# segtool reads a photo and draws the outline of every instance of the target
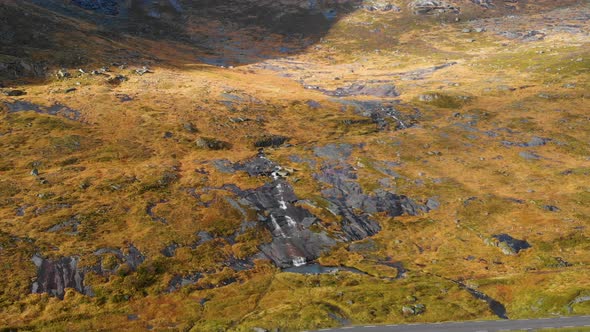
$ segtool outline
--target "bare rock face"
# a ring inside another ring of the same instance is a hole
[[[411,2],[409,6],[413,9],[414,14],[419,15],[427,15],[449,13],[460,13],[460,8],[453,5],[445,1],[441,0],[416,0]]]
[[[56,297],[60,299],[64,298],[66,288],[71,288],[81,293],[92,297],[94,294],[90,286],[84,284],[85,273],[92,272],[105,276],[115,273],[121,266],[122,264],[126,264],[131,271],[135,271],[140,264],[145,260],[145,256],[133,245],[129,245],[125,250],[107,248],[103,248],[96,251],[94,255],[99,256],[99,265],[82,268],[79,265],[79,258],[75,256],[67,257],[61,257],[57,259],[47,259],[36,253],[32,258],[32,262],[37,266],[37,278],[33,283],[31,289],[31,293],[47,293],[51,296]],[[105,255],[111,254],[116,260],[110,264],[105,264]]]
[[[313,231],[309,228],[320,220],[304,208],[294,205],[298,200],[290,184],[282,179],[278,179],[259,188],[245,192],[244,198],[251,203],[251,206],[259,212],[259,219],[271,232],[273,236],[272,242],[261,246],[261,251],[279,267],[285,267],[293,265],[303,264],[307,261],[316,259],[324,250],[328,249],[336,243],[335,239],[330,238],[325,231]]]
[[[273,237],[272,241],[260,247],[261,253],[279,267],[285,267],[302,265],[319,257],[321,253],[336,244],[336,240],[328,236],[325,230],[321,227],[319,219],[306,209],[297,205],[298,199],[290,183],[279,174],[284,174],[281,167],[261,153],[257,157],[232,165],[234,170],[247,172],[251,176],[259,176],[268,177],[272,180],[261,187],[244,191],[236,187],[230,189],[241,198],[240,202],[256,212],[258,216],[258,222],[262,223],[271,233]],[[310,229],[314,225],[318,226],[315,230]]]
[[[494,1],[492,0],[471,0],[473,3],[485,8],[491,8],[495,6]]]
[[[31,293],[47,293],[52,296],[62,299],[64,298],[66,288],[72,288],[83,294],[91,295],[91,288],[84,285],[84,271],[78,268],[78,257],[63,257],[53,260],[44,258],[36,254],[32,259],[33,263],[37,266],[37,277],[32,286]]]
[[[235,170],[247,172],[251,176],[263,176],[273,179],[261,187],[243,191],[233,185],[227,188],[240,197],[240,202],[257,213],[258,219],[271,233],[273,237],[272,241],[260,246],[261,253],[281,268],[303,265],[318,258],[321,254],[339,242],[346,242],[360,240],[376,234],[381,230],[379,223],[371,217],[372,214],[383,212],[393,217],[408,214],[415,215],[429,210],[425,207],[404,196],[385,191],[377,191],[371,194],[364,193],[358,182],[353,168],[344,161],[352,152],[352,146],[344,144],[339,145],[333,144],[316,148],[315,154],[326,161],[314,177],[326,186],[321,195],[329,202],[328,210],[342,219],[341,230],[328,234],[320,219],[309,211],[296,195],[292,186],[282,175],[282,168],[261,153],[254,158],[229,166]]]
[[[356,180],[357,176],[353,168],[345,160],[351,155],[352,146],[332,144],[315,149],[316,156],[325,158],[324,164],[314,177],[327,186],[322,191],[322,196],[330,202],[329,210],[333,213],[343,217],[342,228],[346,241],[356,241],[374,235],[381,230],[380,225],[371,218],[371,214],[383,212],[392,217],[399,216],[405,214],[414,215],[429,211],[427,207],[416,203],[412,200],[405,196],[396,194],[383,190],[379,190],[371,194],[364,193],[360,185]]]

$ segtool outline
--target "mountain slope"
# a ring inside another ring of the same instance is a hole
[[[530,317],[560,314],[588,314],[588,177],[590,166],[588,107],[588,3],[583,1],[519,1],[213,2],[181,2],[182,14],[166,5],[131,8],[112,14],[66,1],[3,1],[0,66],[4,94],[0,98],[0,260],[5,268],[0,273],[7,286],[0,290],[0,325],[25,329],[170,329],[203,331],[267,329],[300,330],[351,324]]]

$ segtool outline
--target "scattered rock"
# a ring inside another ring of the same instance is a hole
[[[514,238],[507,234],[497,234],[483,241],[488,245],[497,246],[504,254],[509,255],[516,255],[521,251],[532,247],[530,244],[524,240],[519,240]]]
[[[146,207],[146,212],[154,222],[159,222],[163,224],[167,224],[168,223],[166,219],[162,217],[157,216],[153,211],[154,208],[159,204],[165,203],[168,201],[164,200],[161,200],[156,203],[148,203]]]
[[[80,224],[80,222],[76,217],[72,217],[72,218],[57,224],[47,229],[46,232],[52,233],[59,232],[63,230],[70,230],[64,234],[73,235],[77,235],[78,233],[78,228]]]
[[[176,249],[180,247],[177,243],[172,243],[160,251],[165,257],[172,257],[175,255],[176,251]]]
[[[132,271],[136,271],[140,264],[144,262],[146,258],[136,247],[131,244],[125,249],[102,248],[95,251],[93,255],[99,256],[100,262],[97,266],[91,267],[92,271],[104,276],[115,273],[124,264]],[[115,258],[115,261],[107,259],[109,256]]]
[[[119,85],[124,82],[128,80],[128,79],[126,76],[122,75],[118,75],[108,78],[106,82],[111,85],[115,85],[113,86]]]
[[[534,136],[528,141],[530,142],[525,142],[517,143],[509,141],[502,141],[503,145],[508,147],[512,146],[525,147],[537,147],[546,145],[547,143],[551,141],[551,139]]]
[[[2,90],[2,94],[3,94],[6,96],[10,96],[14,97],[17,96],[21,96],[26,95],[26,92],[22,90],[19,90],[13,89],[11,90]]]
[[[471,0],[471,2],[480,6],[488,9],[493,7],[495,6],[493,2],[493,0]]]
[[[65,69],[60,69],[56,74],[56,75],[58,79],[63,79],[70,78],[71,76],[71,74]]]
[[[345,87],[340,87],[334,90],[330,90],[318,89],[325,94],[331,96],[337,97],[358,96],[390,97],[395,97],[399,96],[395,86],[389,83],[376,84],[358,83],[354,83],[349,86]]]
[[[326,188],[321,191],[322,195],[331,204],[326,208],[334,214],[342,217],[342,230],[347,241],[359,240],[375,234],[381,230],[380,225],[371,218],[371,214],[383,212],[392,217],[399,216],[404,214],[415,215],[428,211],[428,208],[417,204],[406,196],[394,194],[381,189],[376,190],[372,195],[365,194],[358,183],[356,173],[352,167],[345,162],[351,151],[352,146],[331,144],[326,146],[314,149],[316,156],[326,158],[324,165],[320,168],[320,172],[314,175],[316,179],[325,184]]]
[[[190,122],[186,122],[184,123],[183,124],[183,129],[188,132],[190,133],[194,133],[198,132],[197,128],[193,125],[194,124]]]
[[[378,100],[372,101],[348,100],[336,99],[335,101],[345,105],[345,107],[352,107],[356,113],[362,116],[370,118],[370,121],[376,124],[378,130],[402,130],[412,127],[416,124],[419,113],[417,110],[415,114],[409,114],[403,113],[397,109],[398,102],[384,101]],[[343,122],[347,125],[352,125],[354,122]],[[360,124],[366,123],[365,121],[355,122]]]
[[[435,210],[439,208],[440,207],[440,203],[437,198],[433,197],[431,198],[429,198],[426,203],[426,207],[430,210]]]
[[[198,148],[210,150],[227,150],[231,148],[231,144],[227,142],[208,137],[199,137],[195,142],[195,143]]]
[[[363,3],[362,8],[368,11],[372,12],[374,11],[389,12],[393,11],[394,12],[400,12],[401,8],[389,2],[379,1],[373,1],[365,5]]]
[[[311,108],[314,109],[318,109],[322,107],[320,103],[316,101],[310,100],[305,103]]]
[[[209,233],[205,231],[201,231],[197,233],[197,235],[199,239],[195,244],[195,246],[198,246],[208,242],[214,239],[214,237]]]
[[[16,79],[24,77],[44,77],[46,74],[44,65],[16,57],[6,56],[8,55],[4,54],[0,62],[0,77],[4,77],[12,79]]]
[[[556,206],[552,205],[547,205],[543,206],[543,209],[547,211],[554,212],[559,212],[560,210],[560,208]]]
[[[192,275],[182,276],[177,275],[173,277],[169,283],[167,290],[168,293],[174,292],[174,291],[178,290],[183,287],[194,284],[200,279],[203,277],[200,273],[196,273]]]
[[[425,305],[421,304],[416,304],[414,305],[407,305],[402,307],[402,313],[407,316],[414,315],[419,315],[425,312],[426,308]]]
[[[567,306],[568,312],[571,313],[573,312],[573,305],[575,305],[581,303],[589,302],[590,300],[590,295],[578,295],[577,297],[570,302]]]
[[[414,0],[409,5],[413,10],[414,14],[419,15],[427,15],[449,13],[454,13],[456,14],[460,12],[460,8],[456,7],[449,3],[445,1],[439,0]]]
[[[355,242],[350,244],[349,247],[349,251],[354,252],[371,252],[377,250],[377,245],[373,239],[367,239],[367,240],[360,242]]]
[[[526,160],[538,160],[542,158],[537,154],[533,152],[529,151],[523,151],[519,153],[519,155],[520,157]]]
[[[258,327],[254,327],[250,330],[253,332],[269,332],[269,330],[262,328]]]
[[[277,135],[265,135],[255,140],[254,145],[254,147],[260,148],[269,147],[278,147],[284,144],[289,138],[285,136]]]
[[[145,66],[139,69],[136,69],[134,72],[139,75],[142,76],[147,73],[153,73],[153,71],[152,71],[146,67]]]
[[[133,98],[126,94],[116,94],[115,97],[121,102],[128,102],[133,100]]]
[[[109,15],[115,15],[119,14],[119,0],[102,0],[98,1],[94,0],[72,0],[72,3],[84,9],[89,10],[97,11]]]

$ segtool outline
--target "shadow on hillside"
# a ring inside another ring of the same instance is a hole
[[[11,80],[33,76],[44,77],[46,72],[61,67],[69,68],[113,64],[175,66],[190,64],[206,64],[218,66],[236,66],[254,63],[270,58],[283,57],[299,53],[321,40],[329,31],[331,27],[355,8],[356,0],[327,2],[310,0],[289,2],[303,5],[285,5],[277,1],[229,0],[182,1],[182,13],[160,5],[156,15],[139,6],[125,7],[114,13],[105,12],[103,8],[91,6],[95,0],[86,1],[90,6],[80,7],[72,1],[52,0],[11,0],[0,5],[0,79]]]

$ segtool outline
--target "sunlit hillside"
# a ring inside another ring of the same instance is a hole
[[[0,0],[0,260],[0,329],[67,331],[111,330],[236,331],[301,331],[350,325],[541,317],[590,314],[590,4],[584,0],[500,0],[166,1]]]

